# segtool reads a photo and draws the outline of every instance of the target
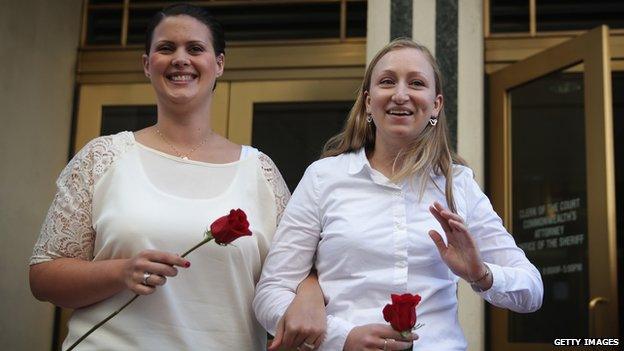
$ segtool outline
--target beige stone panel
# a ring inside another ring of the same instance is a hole
[[[459,154],[464,157],[475,173],[477,182],[483,187],[484,183],[484,90],[483,25],[482,0],[472,0],[468,1],[459,1],[458,26],[458,88],[457,145]],[[485,350],[485,303],[480,296],[473,292],[469,284],[462,280],[459,286],[458,296],[459,302],[459,319],[468,343],[468,350],[475,351]]]
[[[376,53],[389,42],[390,36],[390,6],[391,2],[387,0],[368,0],[367,19],[367,37],[366,58],[366,62],[369,63]]]
[[[55,179],[66,163],[69,149],[76,50],[78,45],[82,0],[49,1],[45,0],[28,0],[24,1],[0,0],[0,42],[4,43],[0,57],[0,104],[1,108],[0,149],[0,273],[0,350],[50,350],[53,326],[53,305],[36,301],[30,293],[28,279],[28,261],[45,215],[55,190]]]
[[[412,36],[413,40],[427,47],[435,57],[436,26],[436,0],[413,0],[412,17]]]

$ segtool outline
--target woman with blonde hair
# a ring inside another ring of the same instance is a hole
[[[254,308],[259,321],[269,330],[275,327],[294,295],[295,288],[314,264],[325,297],[327,317],[327,336],[320,350],[401,350],[407,348],[418,350],[465,350],[467,346],[457,318],[457,283],[460,278],[469,282],[475,291],[492,304],[518,312],[533,312],[541,306],[543,290],[540,274],[517,246],[475,181],[472,172],[450,148],[443,104],[442,78],[434,58],[425,47],[404,38],[389,43],[371,61],[343,131],[326,144],[322,158],[308,168],[285,211],[265,264],[254,301]],[[417,293],[423,298],[418,308],[418,321],[425,325],[418,331],[420,337],[404,338],[383,321],[382,308],[390,301],[390,294]]]

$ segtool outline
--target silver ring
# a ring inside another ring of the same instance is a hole
[[[148,272],[144,272],[143,277],[142,284],[146,286],[149,286],[147,281],[152,274]]]
[[[316,347],[312,344],[308,343],[304,341],[302,345],[301,346],[305,348],[310,350],[314,350],[314,347]]]
[[[383,350],[386,351],[387,349],[388,338],[387,340],[385,337],[384,341]]]

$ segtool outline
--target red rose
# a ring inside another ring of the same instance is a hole
[[[416,307],[422,298],[418,295],[405,294],[401,295],[391,294],[392,304],[387,304],[383,310],[383,314],[385,321],[389,322],[393,328],[395,330],[399,332],[411,332],[416,323]]]
[[[219,218],[211,224],[210,229],[212,236],[217,244],[222,245],[226,245],[239,238],[239,237],[252,235],[251,233],[245,212],[240,209],[233,210],[233,208],[228,215]]]

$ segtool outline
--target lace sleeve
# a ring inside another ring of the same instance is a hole
[[[277,212],[277,223],[279,223],[291,195],[289,190],[282,176],[274,162],[265,154],[259,151],[259,157],[264,176],[272,187],[274,193]]]
[[[34,247],[30,265],[44,262],[63,257],[79,258],[86,260],[92,260],[95,237],[95,232],[92,225],[92,202],[94,185],[102,174],[108,169],[117,154],[115,144],[116,136],[108,136],[95,139],[85,146],[69,163],[62,172],[57,181],[57,191],[41,229],[39,237]]]

